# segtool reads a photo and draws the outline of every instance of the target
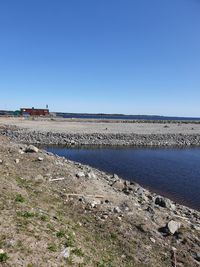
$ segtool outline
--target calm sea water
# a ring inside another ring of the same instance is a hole
[[[70,114],[64,113],[57,114],[65,118],[73,118],[92,119],[108,119],[127,120],[177,120],[175,121],[182,120],[187,120],[185,121],[191,120],[196,121],[200,121],[200,118],[186,117],[173,117],[161,116],[157,116],[151,115],[153,116],[139,115],[116,115],[98,114],[83,114],[73,113],[75,114],[69,113]]]
[[[67,158],[99,169],[111,173],[115,173],[124,178],[131,181],[134,181],[155,192],[168,197],[179,203],[184,204],[200,211],[200,148],[185,148],[181,149],[177,148],[137,148],[133,147],[123,148],[79,148],[45,147],[46,150]]]

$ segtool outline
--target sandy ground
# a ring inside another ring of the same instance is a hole
[[[31,130],[46,131],[61,133],[81,133],[79,134],[88,133],[88,134],[95,133],[110,133],[114,134],[119,133],[127,134],[131,133],[140,134],[200,134],[200,124],[190,123],[185,124],[179,123],[171,123],[166,124],[160,123],[127,123],[105,122],[100,122],[92,121],[90,122],[82,120],[78,121],[74,121],[67,119],[46,120],[40,119],[35,120],[20,118],[6,118],[0,117],[0,124],[5,125],[13,125]]]

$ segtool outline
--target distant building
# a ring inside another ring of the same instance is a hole
[[[27,108],[21,108],[20,111],[21,115],[24,116],[49,116],[49,109],[43,109]]]

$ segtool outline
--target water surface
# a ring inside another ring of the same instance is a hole
[[[80,148],[44,147],[49,151],[72,160],[91,166],[110,173],[115,173],[127,180],[134,181],[149,189],[168,197],[179,203],[184,204],[193,208],[200,210],[200,148],[134,148],[136,147],[116,148],[111,147],[105,148]]]

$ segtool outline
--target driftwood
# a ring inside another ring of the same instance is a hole
[[[58,178],[54,179],[51,179],[48,181],[52,182],[57,181],[61,181],[65,179],[66,178]]]
[[[99,198],[101,199],[106,198],[105,196],[101,195],[86,195],[82,194],[70,193],[71,194],[66,194],[67,197],[73,196],[82,197]]]

